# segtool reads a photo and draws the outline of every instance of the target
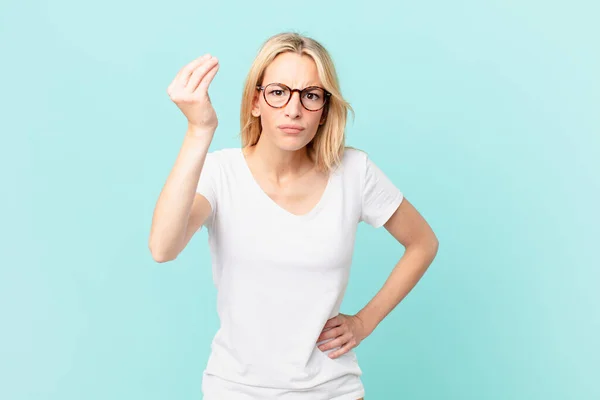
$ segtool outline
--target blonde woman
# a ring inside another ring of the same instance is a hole
[[[345,146],[346,115],[352,109],[342,96],[333,62],[325,49],[316,40],[294,33],[282,33],[269,38],[258,52],[246,80],[241,107],[241,147],[208,151],[219,121],[209,99],[208,89],[220,66],[216,57],[206,54],[182,68],[168,88],[168,94],[188,119],[188,128],[179,155],[155,206],[149,242],[152,257],[158,262],[173,261],[203,225],[208,231],[220,327],[211,344],[212,351],[203,374],[202,385],[205,400],[279,399],[300,400],[358,400],[365,395],[355,349],[416,284],[434,258],[439,244],[429,225],[365,152]],[[384,226],[405,248],[405,252],[378,294],[354,316],[339,313],[349,276],[357,226],[361,220],[375,227]]]

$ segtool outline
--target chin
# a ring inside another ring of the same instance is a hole
[[[301,149],[307,146],[310,141],[311,140],[307,141],[305,137],[295,137],[290,136],[286,137],[279,138],[276,143],[278,147],[282,150],[289,151],[296,151]]]
[[[306,147],[307,143],[301,142],[297,142],[299,143],[278,143],[277,147],[282,150],[287,151],[296,151],[300,150],[305,147]]]

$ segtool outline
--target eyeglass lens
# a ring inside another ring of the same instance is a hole
[[[264,89],[266,102],[273,107],[282,107],[287,103],[292,93],[289,87],[278,84],[269,84]],[[324,105],[325,99],[325,94],[323,90],[319,88],[306,88],[301,93],[300,99],[305,108],[312,110],[318,110]]]

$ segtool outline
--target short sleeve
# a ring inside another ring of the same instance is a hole
[[[217,206],[217,196],[218,190],[217,190],[219,167],[217,160],[216,154],[212,152],[206,154],[206,158],[198,182],[196,192],[202,195],[207,199],[211,206],[211,213],[205,222],[205,225],[209,225],[212,221],[216,212]]]
[[[397,209],[404,198],[403,194],[395,185],[365,153],[364,165],[362,169],[363,173],[362,186],[362,201],[361,220],[376,228],[383,226]]]

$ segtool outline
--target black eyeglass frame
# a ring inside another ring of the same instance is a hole
[[[314,112],[318,111],[324,108],[327,104],[331,95],[332,94],[322,87],[316,86],[310,86],[303,89],[292,89],[288,86],[284,84],[276,82],[274,82],[263,86],[259,85],[255,86],[257,90],[261,90],[263,93],[263,97],[265,101],[270,107],[278,109],[283,108],[288,104],[292,97],[294,92],[298,92],[300,97],[300,103],[307,111]],[[277,85],[287,89],[290,93],[287,101],[282,106],[278,107],[273,106],[267,101],[266,97],[266,93],[265,88],[271,85]],[[302,101],[302,96],[304,92],[312,89],[318,89],[323,90],[325,96],[325,100],[322,106],[316,110],[312,110],[307,108]]]

